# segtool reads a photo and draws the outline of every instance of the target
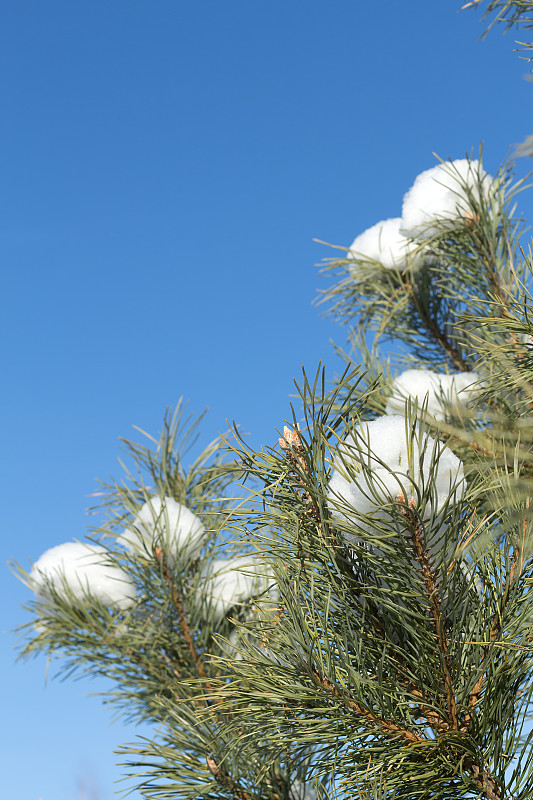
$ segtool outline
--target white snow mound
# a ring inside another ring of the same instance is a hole
[[[204,574],[205,580],[203,587],[207,600],[207,604],[211,609],[214,617],[217,621],[227,614],[232,607],[243,603],[251,597],[261,594],[269,590],[269,596],[272,600],[276,594],[275,588],[273,588],[274,578],[268,567],[258,564],[251,556],[241,556],[228,559],[217,559],[212,562]]]
[[[136,516],[131,527],[125,530],[122,535],[118,538],[118,542],[131,551],[144,555],[151,555],[154,546],[164,545],[170,562],[174,563],[178,553],[185,561],[197,558],[200,554],[205,536],[205,529],[199,518],[189,509],[170,497],[154,496],[146,502]]]
[[[362,514],[382,516],[381,509],[384,504],[391,504],[402,492],[407,503],[415,495],[409,475],[409,464],[411,460],[413,482],[421,489],[432,482],[434,491],[429,504],[434,514],[439,514],[452,491],[456,503],[464,493],[464,475],[462,463],[450,450],[444,448],[433,438],[416,430],[410,459],[409,442],[406,430],[406,419],[400,415],[379,417],[373,421],[361,423],[355,427],[353,435],[349,435],[339,445],[333,461],[333,469],[328,489],[328,498],[333,517],[350,522],[349,507]],[[429,467],[434,451],[438,458],[437,465],[431,476]],[[363,463],[369,466],[371,479],[362,467]]]
[[[404,196],[402,214],[402,228],[407,235],[423,239],[432,237],[442,229],[434,223],[445,221],[451,228],[459,220],[472,214],[472,201],[479,203],[482,195],[487,201],[494,180],[481,166],[478,160],[459,159],[449,162],[445,162],[423,172],[417,176],[413,185]]]
[[[408,258],[413,248],[412,242],[401,231],[403,223],[401,218],[391,218],[378,223],[357,236],[351,245],[347,254],[347,258],[358,260],[367,260],[380,262],[386,269],[401,270],[406,267]]]
[[[45,551],[35,563],[30,574],[30,578],[37,600],[43,601],[51,599],[50,586],[59,594],[69,589],[78,600],[85,600],[89,594],[106,606],[115,606],[123,610],[132,605],[136,598],[136,590],[132,581],[123,570],[107,561],[108,555],[105,548],[97,545],[77,542],[68,542]]]
[[[408,397],[416,398],[420,407],[427,395],[427,412],[440,421],[445,421],[449,415],[447,411],[454,409],[458,412],[464,410],[479,392],[479,388],[475,385],[479,380],[479,375],[474,372],[465,372],[451,375],[425,370],[410,369],[403,372],[395,379],[392,385],[392,393],[386,405],[386,415],[403,413],[405,409],[405,402]]]

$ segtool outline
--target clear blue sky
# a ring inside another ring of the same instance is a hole
[[[457,159],[484,140],[486,166],[494,171],[511,146],[533,131],[533,88],[523,78],[526,68],[513,51],[513,36],[495,32],[481,43],[479,14],[457,12],[460,1],[264,0],[20,0],[3,5],[0,29],[1,164],[2,182],[0,225],[3,379],[1,426],[2,563],[14,558],[27,566],[49,547],[83,535],[87,520],[84,511],[97,478],[119,473],[117,437],[130,435],[132,423],[157,432],[164,408],[184,394],[197,412],[209,405],[205,443],[234,418],[259,442],[271,443],[288,410],[293,376],[323,360],[334,371],[330,337],[342,341],[344,335],[310,305],[324,281],[314,265],[330,252],[312,241],[313,237],[344,245],[377,220],[400,214],[402,196],[418,173],[434,164],[432,152]],[[44,690],[45,660],[14,666],[13,636],[2,636],[3,729],[5,734],[2,795],[13,800],[81,800],[78,784],[98,787],[98,800],[111,800],[121,773],[111,750],[137,733],[112,719],[97,699],[84,697],[100,684],[50,682]],[[1,584],[2,631],[8,631],[26,619],[19,606],[29,595],[5,568]],[[523,194],[520,208],[531,217],[532,199]]]

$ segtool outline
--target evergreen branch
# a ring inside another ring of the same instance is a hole
[[[171,594],[173,603],[178,613],[181,630],[192,660],[201,678],[207,679],[207,675],[204,667],[199,655],[192,636],[184,609],[166,562],[160,547],[155,547],[154,550],[155,555],[161,566],[164,579],[168,589]],[[209,689],[210,684],[206,684]]]
[[[448,650],[448,645],[438,593],[436,576],[432,568],[427,551],[424,546],[423,533],[416,509],[416,503],[413,497],[406,505],[405,496],[401,492],[397,498],[401,513],[407,522],[416,556],[426,588],[427,595],[432,611],[433,621],[437,638],[443,659],[444,681],[448,709],[453,729],[459,730],[457,708],[450,661]]]
[[[319,674],[317,670],[313,668],[312,672],[318,683],[334,697],[338,699],[358,717],[366,721],[367,726],[369,722],[373,727],[381,729],[380,732],[387,736],[397,738],[403,739],[410,744],[424,742],[426,738],[399,725],[394,722],[383,718],[364,708],[359,704],[339,691],[335,685],[327,679]]]
[[[300,435],[300,427],[297,423],[296,429],[291,431],[286,425],[284,428],[283,437],[279,439],[279,444],[287,459],[295,469],[294,471],[304,492],[304,503],[308,506],[307,514],[312,517],[319,523],[321,520],[320,510],[316,502],[306,487],[304,477],[309,475],[309,469],[307,464],[303,455],[304,450]]]
[[[489,285],[493,292],[496,299],[502,316],[505,321],[513,320],[514,318],[511,312],[511,305],[510,300],[512,296],[510,289],[504,280],[503,270],[500,269],[494,255],[494,248],[489,244],[488,248],[484,246],[485,242],[480,239],[483,233],[481,229],[479,237],[474,234],[475,239],[479,246],[479,250],[481,253],[481,260],[485,267]],[[519,350],[523,349],[515,331],[511,328],[506,331],[508,339],[512,342],[513,346]],[[505,246],[509,259],[511,274],[514,274],[513,267],[513,255],[511,244],[506,237]]]
[[[483,19],[487,19],[491,13],[495,15],[488,25],[483,35],[484,37],[495,23],[504,23],[508,29],[515,25],[519,28],[531,29],[533,26],[533,4],[532,0],[489,0],[487,7],[483,15]],[[484,0],[468,0],[461,8],[461,10],[479,7]]]
[[[497,614],[495,614],[491,628],[490,635],[492,643],[497,639],[501,632],[503,620],[503,616],[510,599],[513,586],[517,577],[517,567],[520,562],[520,572],[523,564],[522,554],[524,542],[526,537],[526,521],[524,517],[523,524],[522,543],[516,542],[513,551],[510,568],[504,591],[501,597]],[[527,507],[529,507],[529,500],[526,500]]]
[[[500,599],[498,612],[494,615],[490,631],[490,643],[483,653],[479,666],[481,670],[485,664],[494,644],[499,636],[501,632],[503,616],[511,595],[512,588],[517,578],[517,568],[519,565],[519,570],[518,574],[520,574],[523,566],[523,551],[526,535],[526,521],[524,517],[522,532],[522,543],[517,542],[512,555],[510,568],[504,591]],[[485,686],[487,678],[486,671],[484,669],[472,690],[469,698],[468,705],[469,711],[466,718],[465,724],[469,725],[474,709],[478,706],[480,696]],[[529,499],[526,506],[529,507]]]
[[[427,705],[427,700],[423,691],[415,687],[410,687],[410,694],[422,702],[415,708],[423,718],[425,718],[428,723],[433,729],[437,733],[441,731],[446,731],[450,730],[452,726],[438,712]]]
[[[466,766],[478,787],[482,790],[486,800],[504,800],[504,795],[501,791],[495,779],[490,772],[483,770],[474,762],[467,762]]]
[[[440,346],[452,362],[455,369],[462,371],[469,371],[469,366],[462,356],[458,349],[439,326],[436,320],[428,313],[428,309],[420,301],[413,284],[405,272],[401,276],[402,283],[410,300],[426,330],[431,336]]]
[[[307,488],[304,476],[309,477],[310,469],[303,455],[304,451],[303,443],[300,436],[300,427],[297,423],[294,431],[286,426],[284,428],[283,437],[279,439],[279,444],[287,459],[293,466],[299,484],[303,489],[304,504],[308,507],[307,514],[318,522],[320,534],[324,535],[324,525],[326,529],[326,535],[334,545],[334,555],[336,563],[342,562],[341,567],[350,560],[345,547],[339,541],[327,522],[322,517],[319,506]],[[374,603],[372,603],[373,611],[371,618],[371,622],[378,636],[382,641],[386,641],[385,629],[379,618],[379,613]],[[399,654],[395,654],[395,660],[400,671],[405,673],[405,666]],[[350,588],[353,592],[353,582],[350,580]],[[356,594],[357,598],[360,599],[360,594]]]
[[[220,783],[234,795],[239,800],[252,800],[252,795],[242,788],[239,783],[232,778],[231,777],[225,768],[219,766],[213,756],[207,756],[206,761],[207,765],[211,773],[219,783]]]

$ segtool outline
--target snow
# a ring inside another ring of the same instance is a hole
[[[170,564],[173,565],[178,555],[185,561],[195,560],[200,554],[205,536],[205,529],[200,519],[189,509],[170,497],[154,496],[147,501],[135,517],[131,528],[125,530],[117,541],[131,551],[146,556],[151,556],[154,545],[163,544]]]
[[[387,269],[402,271],[406,268],[411,257],[424,240],[429,239],[446,228],[453,228],[462,219],[472,217],[476,212],[475,207],[482,202],[489,205],[495,201],[495,179],[485,171],[478,160],[459,159],[452,161],[440,163],[418,175],[403,199],[402,216],[388,219],[379,222],[356,237],[348,250],[347,257],[350,261],[377,262]],[[435,259],[430,253],[417,255],[425,261]],[[350,263],[348,268],[352,274],[356,274],[356,267]]]
[[[317,790],[315,786],[310,783],[305,783],[305,784],[300,781],[296,780],[292,785],[291,795],[300,799],[298,800],[316,800],[317,796]]]
[[[241,604],[253,596],[264,593],[272,586],[274,579],[268,568],[263,565],[258,565],[250,555],[236,557],[229,559],[215,559],[204,573],[205,581],[202,587],[215,620],[218,621],[229,612],[233,606]]]
[[[108,552],[103,546],[77,542],[68,542],[46,550],[35,563],[29,576],[37,601],[51,600],[51,586],[59,594],[69,591],[79,600],[84,601],[90,596],[96,599],[105,605],[125,609],[134,604],[136,597],[136,590],[134,584],[123,570],[109,562]]]
[[[328,490],[329,505],[334,518],[350,521],[352,516],[346,508],[350,507],[361,514],[382,516],[382,505],[392,503],[402,492],[407,503],[415,494],[409,475],[410,462],[413,482],[421,489],[432,484],[434,491],[428,502],[432,512],[438,514],[453,491],[455,503],[462,496],[464,489],[464,476],[462,462],[449,450],[444,448],[431,437],[417,428],[413,439],[411,457],[405,417],[398,415],[390,415],[356,425],[353,435],[349,435],[338,447],[333,462],[333,469]],[[437,458],[435,469],[431,470],[432,456],[434,452]],[[419,452],[425,454],[422,461]],[[369,469],[363,469],[362,463]]]
[[[459,159],[454,161],[441,163],[419,174],[415,180],[413,185],[404,196],[402,212],[402,226],[405,234],[422,239],[430,238],[441,231],[443,221],[452,227],[460,219],[472,214],[472,199],[476,204],[481,201],[480,188],[484,199],[488,200],[491,187],[494,180],[481,166],[478,160]],[[440,226],[435,224],[438,219]]]
[[[413,246],[401,230],[403,222],[401,218],[393,218],[379,222],[356,237],[349,249],[346,258],[380,262],[385,268],[399,270],[404,269]]]
[[[448,409],[452,408],[459,412],[465,409],[479,391],[474,385],[479,381],[479,375],[474,372],[466,372],[455,374],[436,373],[430,370],[420,369],[411,369],[403,372],[395,379],[392,385],[392,393],[386,405],[386,415],[403,413],[405,409],[405,400],[409,397],[417,399],[420,407],[427,396],[427,412],[433,416],[436,420],[445,421],[448,416]]]

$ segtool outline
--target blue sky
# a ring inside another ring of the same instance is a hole
[[[271,443],[288,412],[293,377],[323,361],[332,375],[335,365],[329,338],[342,342],[344,333],[310,305],[325,282],[315,264],[331,253],[312,237],[344,245],[379,219],[400,215],[402,196],[419,172],[434,165],[433,152],[456,159],[485,141],[485,166],[493,172],[513,145],[533,131],[532,88],[524,79],[526,67],[513,52],[513,36],[496,31],[481,43],[479,14],[458,12],[455,0],[396,2],[256,0],[90,0],[21,0],[3,6],[0,30],[1,173],[0,251],[3,265],[0,292],[4,386],[2,418],[2,564],[13,558],[27,566],[49,547],[84,534],[86,510],[97,476],[119,475],[117,437],[132,435],[131,424],[157,432],[165,407],[184,395],[195,412],[211,407],[204,428],[206,443],[233,418],[258,442]],[[81,784],[98,789],[98,800],[111,800],[121,773],[111,750],[136,735],[86,694],[102,684],[45,682],[45,660],[15,665],[12,634],[2,636],[3,722],[8,735],[2,792],[13,800],[81,800]],[[19,607],[29,595],[5,568],[1,585],[2,632],[27,619]],[[531,198],[521,195],[520,209],[531,217]]]

